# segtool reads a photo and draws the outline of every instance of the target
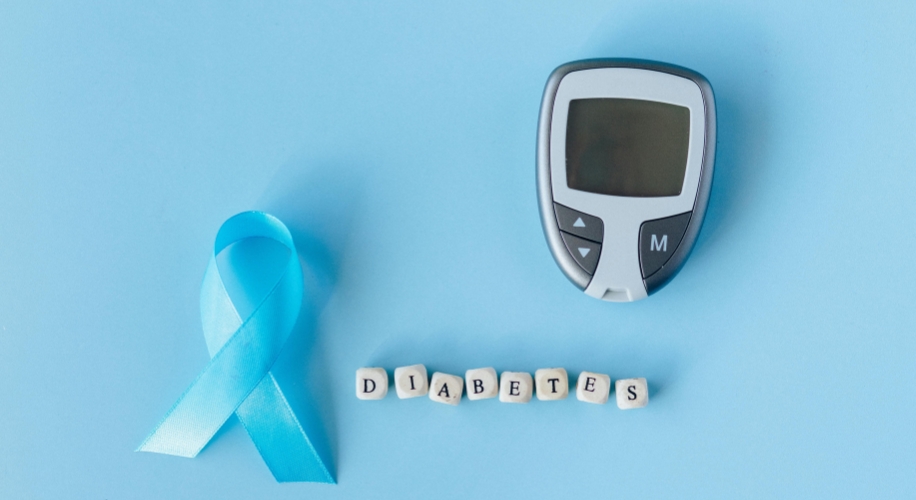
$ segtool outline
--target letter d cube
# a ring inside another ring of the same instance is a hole
[[[388,378],[387,373],[384,368],[379,368],[361,368],[356,371],[356,397],[362,400],[378,400],[386,397],[388,390]]]

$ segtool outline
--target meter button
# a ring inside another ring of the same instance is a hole
[[[663,267],[677,248],[685,232],[692,213],[688,212],[680,215],[645,222],[641,225],[639,239],[639,251],[642,274],[644,279],[649,277]]]
[[[597,266],[600,253],[601,245],[564,232],[560,232],[561,236],[567,249],[579,266],[583,268],[589,275],[593,275]]]
[[[562,205],[555,203],[555,212],[560,230],[595,242],[602,242],[603,236],[603,223],[601,219],[581,212],[576,211]]]

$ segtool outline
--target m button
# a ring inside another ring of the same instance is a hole
[[[640,228],[639,243],[639,253],[642,277],[647,278],[663,267],[668,261],[678,247],[690,221],[691,213],[687,212],[676,216],[644,222]]]

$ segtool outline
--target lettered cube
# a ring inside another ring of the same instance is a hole
[[[497,396],[499,391],[499,385],[497,375],[495,369],[491,367],[482,368],[467,370],[465,376],[468,400],[477,400],[493,398]]]
[[[386,397],[388,390],[388,375],[384,368],[365,368],[359,368],[356,372],[356,397],[362,400],[378,400]]]
[[[405,399],[419,397],[427,395],[428,391],[428,377],[426,367],[421,364],[395,368],[394,374],[396,393],[400,399]]]
[[[538,400],[561,400],[567,398],[569,389],[568,384],[568,376],[565,368],[546,368],[536,370],[534,379],[535,381],[536,393]]]
[[[433,401],[450,405],[457,406],[461,399],[464,381],[461,377],[434,371],[430,384],[429,398]]]
[[[640,408],[647,406],[649,400],[648,387],[647,382],[645,378],[633,378],[617,380],[615,389],[618,408],[626,410]]]
[[[584,371],[579,376],[577,382],[576,394],[578,400],[595,404],[604,404],[608,401],[611,380],[608,375]]]
[[[530,373],[524,372],[502,372],[500,379],[499,401],[507,403],[528,403],[531,399],[533,387],[533,381]]]

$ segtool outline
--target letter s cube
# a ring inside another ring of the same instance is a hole
[[[626,410],[640,408],[647,406],[649,398],[647,382],[645,378],[632,378],[630,379],[623,379],[617,380],[615,389],[618,408]]]

